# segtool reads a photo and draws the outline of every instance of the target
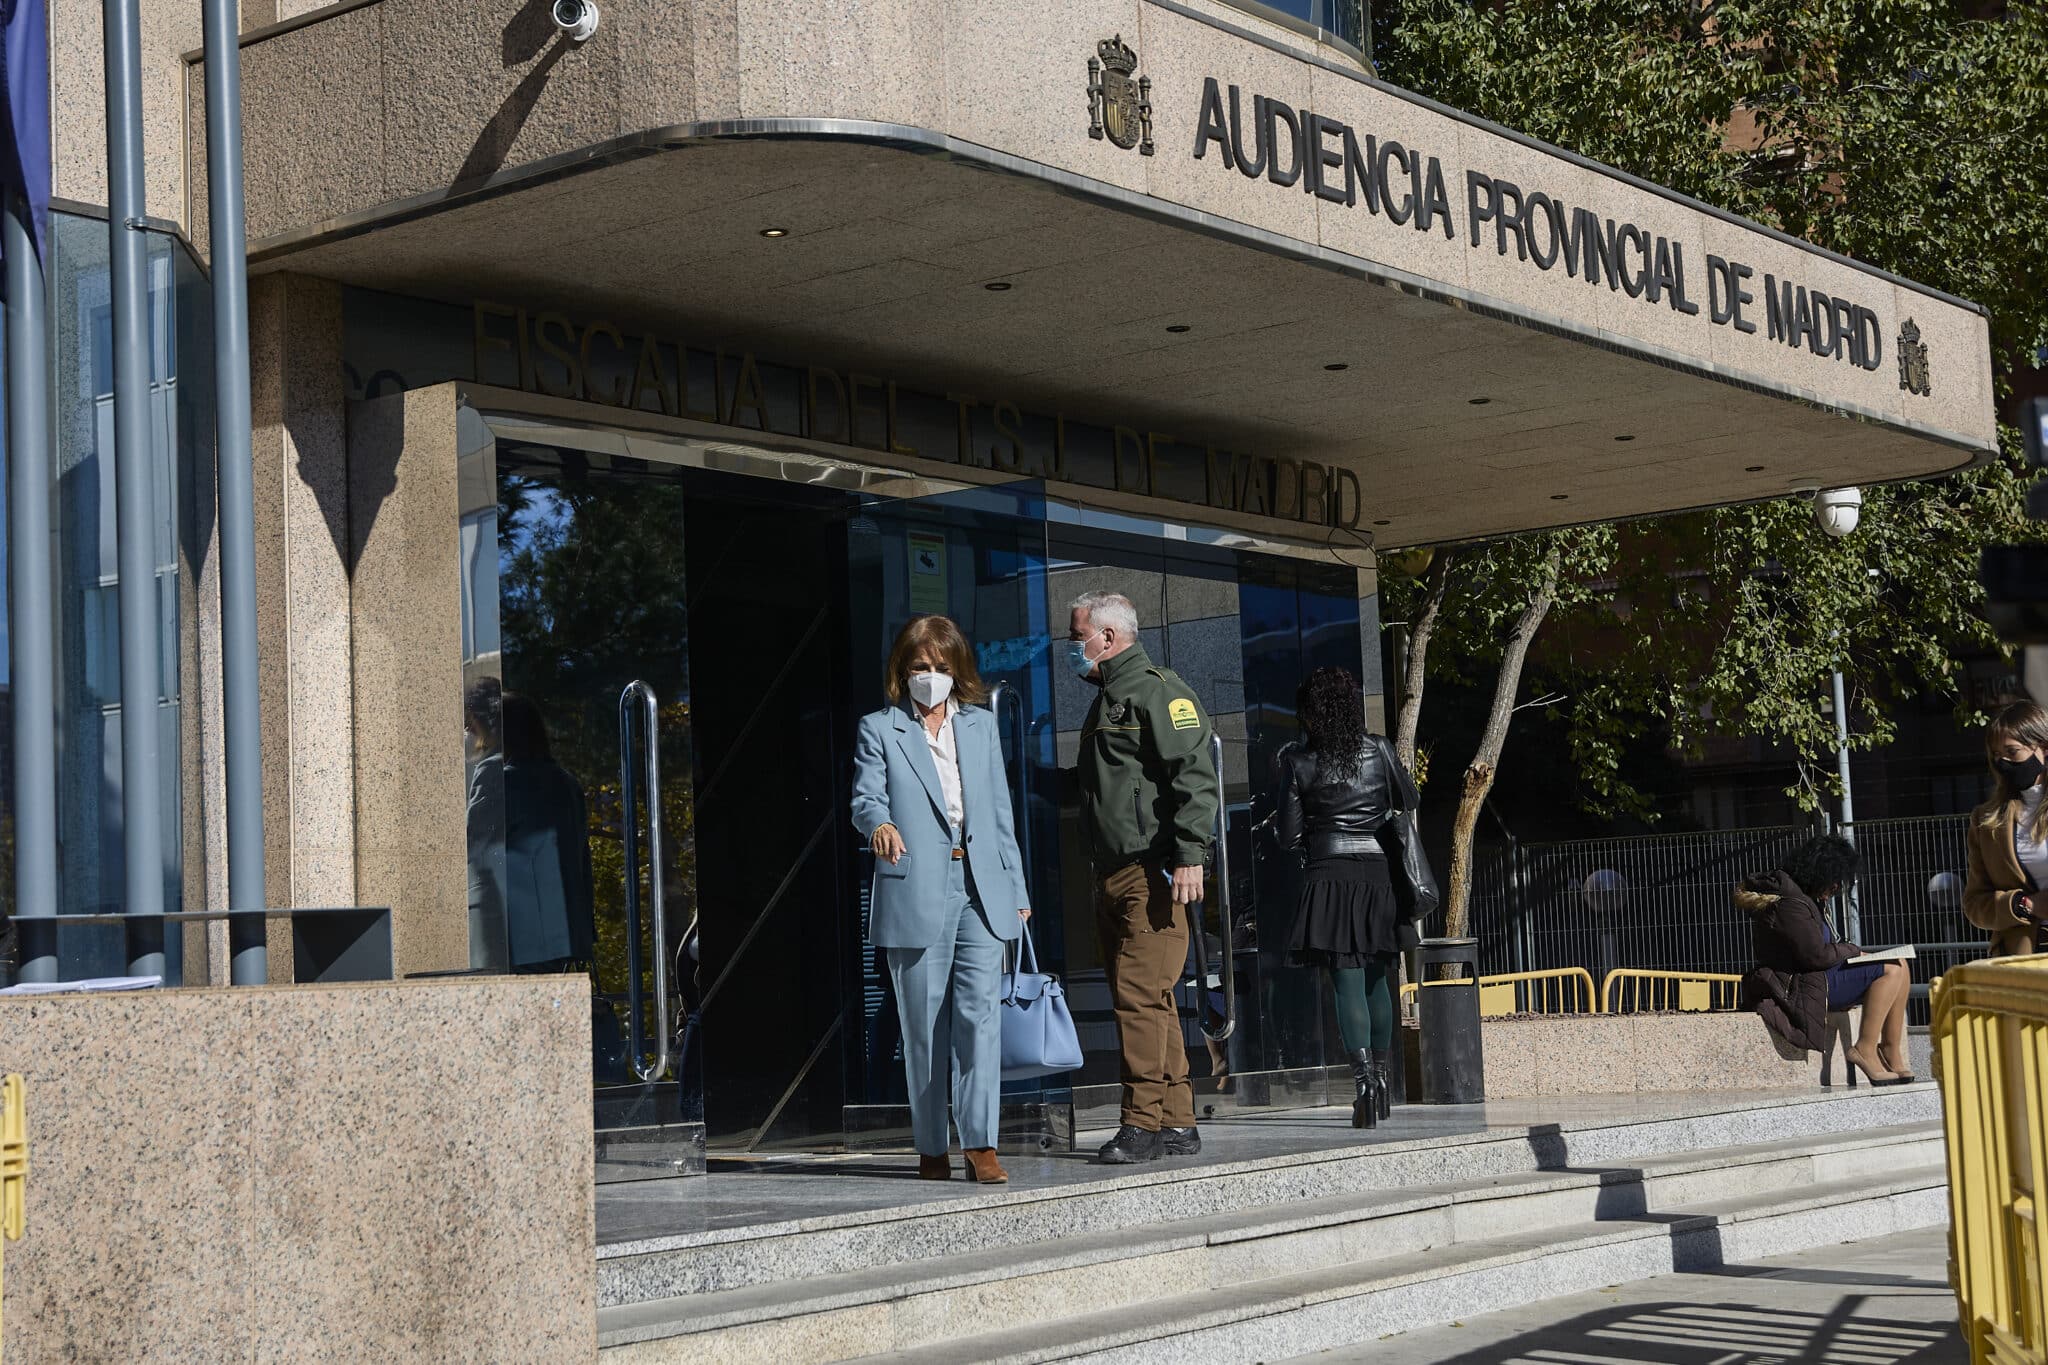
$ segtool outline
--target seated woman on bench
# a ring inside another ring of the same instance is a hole
[[[1845,891],[1861,869],[1861,856],[1853,845],[1838,836],[1819,836],[1791,852],[1777,871],[1746,877],[1735,892],[1735,905],[1751,916],[1755,966],[1743,979],[1743,1003],[1762,1017],[1772,1032],[1799,1049],[1828,1050],[1826,1014],[1862,1005],[1863,1015],[1857,1037],[1847,1057],[1875,1085],[1904,1084],[1914,1078],[1906,1069],[1905,1008],[1911,981],[1904,961],[1849,964],[1865,951],[1855,944],[1839,942],[1821,905]]]

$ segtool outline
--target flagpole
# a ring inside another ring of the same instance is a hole
[[[250,368],[237,0],[203,0],[208,170],[213,297],[220,537],[229,909],[256,912],[266,908],[252,468]],[[231,978],[234,985],[264,984],[268,977],[264,918],[255,913],[230,918]]]
[[[59,978],[54,919],[57,913],[54,641],[50,528],[50,441],[45,282],[29,205],[20,194],[4,193],[4,222],[0,222],[0,253],[4,253],[8,478],[8,622],[11,658],[15,887],[14,921],[19,943],[18,979],[25,982],[54,982]]]
[[[158,588],[156,577],[154,454],[149,416],[149,332],[138,0],[103,0],[110,245],[114,432],[119,585],[121,786],[126,916],[130,975],[161,975],[165,969],[163,912],[165,875],[160,798]]]

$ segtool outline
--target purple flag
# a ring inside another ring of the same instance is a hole
[[[0,28],[4,28],[4,69],[0,69],[0,156],[0,193],[21,194],[28,204],[37,253],[46,257],[51,174],[48,59],[44,0],[0,0]]]

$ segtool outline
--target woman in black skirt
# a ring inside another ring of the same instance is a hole
[[[1281,752],[1279,835],[1283,848],[1306,850],[1306,879],[1289,947],[1294,965],[1324,967],[1330,974],[1343,1044],[1351,1057],[1357,1089],[1352,1125],[1370,1128],[1389,1114],[1387,1071],[1394,1024],[1389,980],[1401,946],[1402,925],[1379,830],[1400,812],[1417,806],[1416,788],[1385,738],[1366,731],[1359,680],[1347,670],[1327,667],[1314,670],[1298,690],[1298,713],[1307,738]]]

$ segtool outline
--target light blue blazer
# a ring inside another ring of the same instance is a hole
[[[870,941],[884,948],[927,948],[946,937],[949,867],[953,845],[936,765],[910,702],[869,713],[859,721],[852,800],[853,823],[865,841],[883,824],[895,824],[907,850],[895,865],[876,857],[870,915]],[[953,718],[961,776],[966,859],[988,928],[1000,940],[1015,940],[1022,924],[1016,912],[1030,907],[995,716],[983,708],[962,705]]]

